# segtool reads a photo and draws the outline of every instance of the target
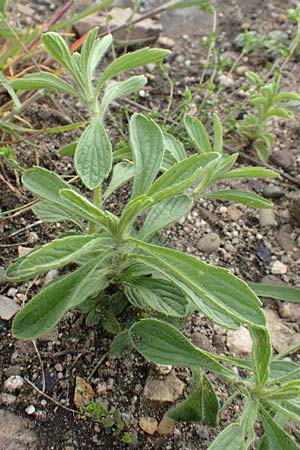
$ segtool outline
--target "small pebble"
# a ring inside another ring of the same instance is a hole
[[[35,413],[36,409],[34,405],[32,405],[28,406],[25,410],[25,412],[29,415],[33,415]]]
[[[288,269],[288,266],[285,264],[280,262],[280,261],[277,260],[272,264],[271,269],[272,274],[280,274],[278,275],[286,274]]]
[[[152,435],[156,432],[158,427],[158,423],[156,419],[152,417],[141,417],[139,420],[139,425],[141,429],[147,433],[147,434]]]
[[[14,392],[18,390],[23,386],[24,382],[24,378],[18,375],[11,375],[4,383],[4,390],[9,393]]]

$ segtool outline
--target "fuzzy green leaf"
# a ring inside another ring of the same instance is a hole
[[[24,78],[14,80],[9,83],[15,89],[33,90],[42,89],[47,89],[54,92],[59,91],[67,93],[77,98],[81,98],[81,94],[77,91],[70,85],[57,76],[53,74],[43,71],[35,74],[26,75]]]
[[[111,143],[105,130],[103,124],[99,121],[90,124],[83,133],[80,138],[76,149],[75,158],[75,167],[83,182],[88,188],[92,190],[99,186],[108,175],[111,169],[112,163],[112,148]]]
[[[102,259],[99,258],[90,263],[65,276],[61,277],[47,286],[42,292],[38,294],[18,313],[13,322],[12,330],[15,337],[19,339],[35,339],[45,334],[54,327],[66,311],[78,305],[90,296],[104,289],[109,283],[106,278],[108,271],[102,268]]]
[[[161,131],[154,121],[148,119],[144,116],[140,114],[134,114],[130,122],[130,140],[135,168],[135,172],[132,193],[132,198],[133,198],[145,193],[151,186],[160,168],[164,152],[163,136]]]
[[[118,58],[109,65],[105,70],[100,79],[96,88],[97,96],[101,88],[107,80],[125,71],[129,70],[151,63],[155,63],[159,62],[170,54],[170,50],[158,49],[144,48],[131,53],[128,53]]]
[[[243,167],[241,168],[237,168],[232,170],[228,172],[222,177],[225,179],[230,179],[251,178],[280,178],[280,174],[272,170],[261,167]]]
[[[190,343],[186,337],[182,334],[173,326],[155,319],[144,319],[134,324],[130,329],[130,335],[133,343],[138,351],[147,359],[157,364],[181,366],[208,369],[213,371],[224,377],[229,378],[235,377],[234,373],[220,364],[208,353],[198,349]]]
[[[107,214],[100,209],[91,202],[86,198],[80,194],[69,189],[61,189],[59,193],[62,200],[79,216],[93,223],[100,225],[106,229],[109,229],[109,220]]]
[[[158,272],[166,270],[169,274],[173,275],[172,282],[175,279],[184,284],[200,297],[197,303],[194,296],[191,300],[201,309],[201,299],[207,300],[207,305],[211,304],[212,308],[217,307],[226,314],[235,320],[259,327],[265,327],[265,318],[260,307],[261,303],[254,293],[248,288],[247,284],[232,275],[228,270],[212,266],[200,261],[196,258],[174,250],[148,244],[138,240],[130,239],[131,242],[144,251],[152,256],[152,261],[142,255],[134,255],[136,259],[155,268]]]
[[[272,350],[270,336],[268,330],[254,327],[250,327],[250,331],[252,339],[252,357],[253,365],[255,372],[256,381],[259,386],[264,386],[268,379],[270,368],[269,370],[272,354]]]
[[[39,201],[31,210],[36,214],[38,218],[44,222],[55,222],[53,223],[59,222],[68,221],[72,222],[81,228],[83,227],[83,224],[76,214],[65,208],[61,205],[59,206],[53,203],[45,201]]]
[[[58,152],[61,156],[73,156],[75,153],[78,143],[79,142],[73,142],[71,143],[66,145],[60,148]]]
[[[187,311],[188,302],[180,290],[172,283],[164,279],[148,278],[141,278],[131,282],[127,282],[124,288],[128,300],[135,306],[142,309],[153,309],[165,315],[173,317],[183,317],[186,315]]]
[[[189,136],[200,153],[208,153],[212,152],[212,148],[209,139],[208,135],[203,124],[196,118],[185,114],[184,120],[184,124],[186,129]]]
[[[152,197],[155,202],[158,202],[175,195],[179,193],[183,193],[197,181],[206,170],[206,166],[207,166],[220,156],[214,152],[208,155],[194,155],[175,164],[155,181],[146,194]]]
[[[160,202],[153,207],[148,214],[143,226],[138,233],[137,238],[141,240],[144,240],[158,231],[186,215],[192,206],[192,199],[184,194],[180,196],[166,199]]]
[[[198,422],[212,427],[216,427],[217,423],[219,407],[219,403],[214,389],[208,378],[203,374],[201,374],[198,381],[197,379],[195,388],[191,390],[191,392],[186,399],[169,410],[168,415],[170,417],[174,420],[180,422]]]
[[[261,408],[259,415],[266,433],[269,444],[269,448],[273,450],[299,450],[299,447],[284,430],[284,429],[279,426],[265,409]]]
[[[217,437],[209,448],[208,450],[244,450],[243,446],[245,438],[244,430],[242,425],[238,423],[232,423],[223,430]]]
[[[214,152],[221,153],[223,153],[223,131],[222,124],[217,114],[213,114],[214,135]]]
[[[293,303],[300,303],[300,288],[296,288],[283,286],[273,285],[258,283],[252,283],[252,282],[248,284],[252,290],[259,296],[273,298],[277,300],[285,301]]]
[[[54,240],[47,244],[31,252],[23,257],[17,258],[13,264],[9,266],[6,273],[9,278],[16,280],[21,280],[29,278],[54,268],[62,267],[71,262],[76,260],[76,258],[96,248],[101,249],[101,243],[107,242],[107,238],[98,237],[97,235],[93,235],[89,236],[70,236]]]
[[[256,208],[272,208],[273,204],[269,201],[258,195],[251,192],[234,189],[229,190],[225,190],[213,192],[205,194],[200,194],[200,198],[209,198],[221,200],[232,201]]]
[[[179,162],[185,159],[186,155],[184,147],[182,143],[172,135],[168,133],[164,132],[163,134],[164,148],[164,155],[161,167],[164,170],[166,170],[173,166],[174,163]]]
[[[112,177],[109,185],[106,190],[104,194],[104,200],[106,200],[111,194],[128,181],[134,176],[134,168],[133,164],[125,162],[120,162],[114,166],[113,171]]]
[[[57,33],[53,32],[47,32],[42,37],[42,42],[44,46],[48,53],[52,55],[54,59],[60,63],[64,67],[72,73],[73,69],[72,58],[70,51],[67,45],[65,40]]]
[[[105,90],[101,100],[100,107],[100,113],[102,118],[103,118],[109,106],[115,99],[120,98],[139,91],[143,87],[144,87],[147,82],[147,78],[144,76],[134,76],[126,80],[118,82],[113,81],[108,84]]]

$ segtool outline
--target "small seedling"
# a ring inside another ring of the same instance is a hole
[[[267,161],[272,149],[274,145],[274,135],[272,131],[272,121],[275,117],[290,118],[294,115],[290,110],[290,105],[294,106],[300,102],[300,95],[292,92],[281,92],[280,87],[280,76],[278,73],[270,84],[265,84],[261,78],[253,72],[247,72],[246,74],[249,80],[254,84],[255,90],[250,96],[249,101],[250,105],[256,110],[252,113],[246,115],[242,120],[237,122],[237,128],[240,133],[252,141],[253,147],[262,161]]]

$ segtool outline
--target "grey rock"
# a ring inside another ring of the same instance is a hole
[[[4,393],[4,392],[0,394],[0,403],[6,406],[10,406],[14,404],[16,401],[17,397],[14,395],[8,393]]]
[[[279,314],[282,318],[295,322],[299,322],[300,320],[300,304],[286,303],[284,302],[280,304],[279,309]]]
[[[285,194],[283,190],[278,186],[271,184],[268,185],[264,187],[263,194],[264,196],[270,198],[279,198],[283,196]]]
[[[285,325],[282,319],[280,319],[278,315],[274,310],[270,309],[265,309],[264,312],[267,321],[267,325],[270,333],[273,347],[276,351],[280,352],[290,345],[295,335],[290,329],[290,328]]]
[[[282,249],[288,252],[294,251],[293,250],[296,245],[296,242],[290,237],[290,233],[287,232],[283,230],[279,230],[281,231],[277,234],[277,240]]]
[[[11,376],[16,375],[21,375],[21,369],[20,365],[13,365],[3,370],[4,375],[8,378]]]
[[[21,307],[10,298],[3,295],[0,295],[0,317],[4,320],[10,320],[16,313],[20,308]]]
[[[48,272],[47,273],[45,277],[44,284],[44,285],[48,285],[49,283],[53,281],[58,277],[59,273],[60,272],[56,269],[53,269]]]
[[[260,209],[259,214],[259,222],[261,227],[271,226],[276,224],[275,215],[273,210],[271,209]]]
[[[163,378],[159,378],[154,376],[150,376],[147,378],[143,393],[143,396],[148,400],[162,404],[167,403],[174,403],[183,393],[185,385],[176,375],[174,371],[171,371],[167,376]]]
[[[162,25],[150,18],[148,18],[138,23],[131,27],[132,29],[131,33],[128,36],[128,32],[126,28],[120,30],[114,33],[115,38],[120,41],[136,40],[148,38],[151,39],[156,40],[162,30]],[[89,16],[78,21],[74,26],[77,32],[81,36],[96,26],[99,26],[99,33],[107,31],[107,21],[105,16],[101,16],[96,13]],[[109,10],[110,20],[109,24],[111,29],[112,28],[125,24],[132,14],[132,8],[122,8],[116,7]],[[140,14],[136,14],[134,18],[138,18]]]
[[[206,235],[199,239],[197,246],[200,251],[207,253],[217,252],[219,249],[221,244],[221,240],[217,233],[210,233]]]
[[[34,405],[29,405],[25,410],[26,414],[31,415],[33,415],[36,411],[36,409]]]
[[[233,77],[222,74],[217,78],[217,81],[218,83],[226,88],[230,88],[234,86],[234,82]]]
[[[206,334],[199,332],[194,332],[191,336],[191,340],[194,345],[199,348],[203,350],[210,351],[212,351],[212,346],[210,342],[208,336],[207,338]]]
[[[300,192],[297,192],[290,194],[287,196],[289,201],[288,207],[290,215],[291,221],[294,224],[298,226],[300,225]]]
[[[251,355],[252,340],[249,332],[247,328],[242,325],[239,330],[229,330],[227,333],[227,345],[230,351],[237,355],[247,356],[247,357]]]
[[[18,416],[4,409],[0,409],[0,450],[37,450],[41,448],[36,435],[30,428],[32,423],[27,419]]]

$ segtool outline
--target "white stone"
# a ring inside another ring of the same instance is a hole
[[[25,410],[25,412],[29,415],[33,415],[35,413],[36,409],[34,405],[29,405]]]
[[[24,380],[21,376],[17,375],[11,375],[4,383],[4,390],[9,393],[14,392],[18,390],[22,387],[24,383]]]
[[[273,262],[271,266],[271,270],[272,274],[281,274],[279,275],[285,274],[287,273],[288,267],[287,265],[280,262],[280,261],[277,260]]]
[[[4,320],[10,320],[16,313],[20,308],[21,307],[10,298],[3,295],[0,295],[0,317]]]
[[[229,330],[227,333],[227,345],[230,351],[237,355],[250,356],[251,353],[252,341],[250,334],[247,328],[242,325],[239,330]]]
[[[279,352],[283,350],[292,343],[293,339],[294,339],[295,335],[284,323],[278,316],[276,312],[271,309],[265,309],[264,312],[267,321],[267,325],[271,336],[272,345],[275,350]]]

